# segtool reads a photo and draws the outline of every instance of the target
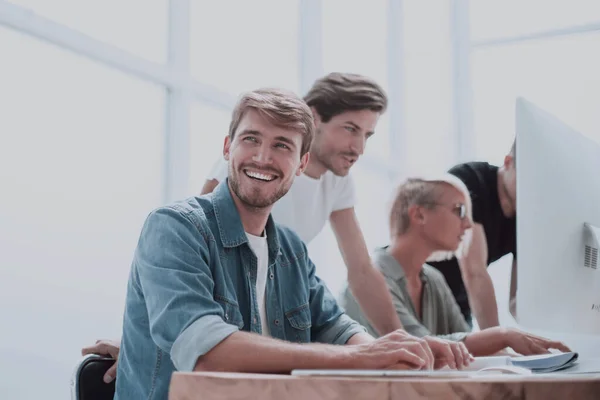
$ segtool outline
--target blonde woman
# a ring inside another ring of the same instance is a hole
[[[462,181],[450,174],[433,179],[410,178],[400,185],[393,201],[390,214],[390,245],[376,250],[374,262],[384,275],[398,315],[407,332],[419,337],[432,335],[464,344],[471,355],[478,356],[490,355],[509,347],[523,355],[546,353],[551,348],[569,352],[568,347],[563,344],[516,330],[499,327],[495,327],[472,333],[453,295],[442,274],[434,268],[426,264],[427,261],[450,258],[468,249],[471,231],[473,225],[469,192]],[[348,288],[342,298],[342,305],[350,316],[368,328],[370,333],[375,333],[363,315],[351,292]]]

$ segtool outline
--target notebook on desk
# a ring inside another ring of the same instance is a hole
[[[558,353],[534,356],[508,357],[510,356],[478,357],[466,368],[459,371],[446,368],[434,371],[392,370],[292,370],[292,376],[335,376],[358,377],[420,377],[443,378],[460,378],[487,373],[526,375],[559,371],[564,371],[576,364],[579,355],[573,351],[568,353]]]
[[[522,368],[533,373],[546,373],[564,370],[569,368],[577,362],[578,357],[578,353],[571,352],[565,353],[556,353],[528,356],[519,356],[515,357],[507,356],[478,357],[466,368],[462,371],[482,372],[499,368],[499,367],[510,366],[518,368]]]

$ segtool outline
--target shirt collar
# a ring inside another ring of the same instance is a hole
[[[396,281],[404,280],[406,277],[404,270],[398,261],[388,252],[389,246],[378,248],[375,250],[374,257],[375,264],[377,265],[384,275],[385,275]],[[420,274],[420,278],[423,283],[427,283],[427,277],[422,268]]]
[[[219,183],[212,193],[212,201],[220,237],[223,246],[229,248],[236,247],[248,242],[248,240],[241,221],[240,216],[232,196],[228,183],[228,178]],[[269,249],[269,258],[273,260],[278,255],[280,246],[275,222],[270,214],[265,228],[267,237],[267,241]]]

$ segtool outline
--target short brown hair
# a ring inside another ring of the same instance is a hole
[[[305,102],[311,107],[315,108],[323,122],[328,122],[335,116],[347,111],[355,111],[367,109],[375,112],[384,113],[387,108],[388,100],[384,90],[374,81],[362,75],[336,72],[328,75],[316,81],[304,98]]]
[[[309,151],[314,135],[314,121],[311,110],[302,99],[292,92],[286,90],[274,88],[262,88],[243,94],[234,108],[229,129],[229,136],[232,141],[242,118],[250,108],[258,112],[270,122],[279,127],[291,129],[301,132],[303,136],[301,151],[301,157]]]

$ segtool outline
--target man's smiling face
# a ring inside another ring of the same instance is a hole
[[[280,127],[275,125],[254,109],[249,109],[242,118],[235,132],[233,140],[227,137],[225,141],[224,156],[229,162],[229,184],[234,194],[247,206],[255,208],[262,208],[270,206],[286,194],[292,185],[294,177],[300,175],[306,166],[308,159],[308,154],[300,157],[303,137],[302,133],[293,129]]]

